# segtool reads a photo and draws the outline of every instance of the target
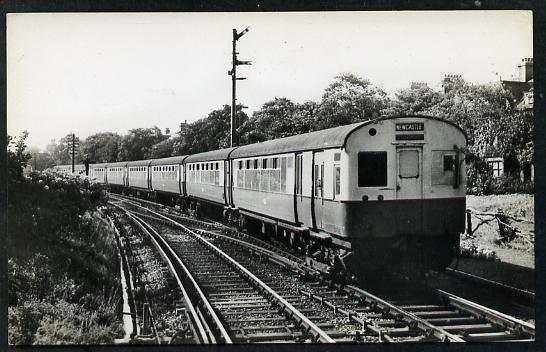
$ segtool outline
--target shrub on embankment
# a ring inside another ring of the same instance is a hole
[[[8,343],[13,344],[85,344],[112,343],[115,337],[122,332],[119,315],[121,307],[121,291],[119,283],[119,266],[115,241],[112,230],[98,209],[106,200],[106,194],[100,185],[90,183],[86,180],[51,174],[32,173],[26,177],[8,178]]]

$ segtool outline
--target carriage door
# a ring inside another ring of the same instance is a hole
[[[422,202],[416,201],[423,198],[422,171],[422,147],[397,147],[397,174],[396,195],[398,207],[396,217],[396,223],[399,229],[399,233],[404,233],[408,235],[419,235],[422,230]]]
[[[397,150],[397,190],[396,194],[398,199],[422,199],[422,149],[418,147],[399,147]]]
[[[224,161],[224,171],[223,169],[224,177],[224,193],[225,205],[229,205],[232,204],[231,197],[231,193],[230,162],[228,161]]]
[[[314,202],[313,203],[314,216],[313,223],[316,228],[322,228],[322,223],[324,200],[324,152],[319,152],[314,154],[313,173],[313,194],[312,194]]]

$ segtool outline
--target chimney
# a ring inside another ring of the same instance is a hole
[[[444,91],[444,93],[447,93],[452,87],[454,83],[462,81],[462,77],[461,75],[453,74],[445,74],[445,76],[442,82],[442,87]]]
[[[428,86],[428,84],[424,82],[411,82],[410,87],[410,89],[416,89],[427,88]]]
[[[518,64],[519,72],[519,80],[523,82],[527,82],[533,78],[533,58],[524,58],[523,60],[522,58],[522,62],[519,66]]]

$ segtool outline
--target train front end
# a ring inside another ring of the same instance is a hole
[[[417,116],[406,116],[381,119],[364,125],[347,137],[345,159],[347,174],[347,201],[343,203],[343,227],[353,246],[352,266],[362,265],[365,260],[367,269],[382,270],[416,273],[432,269],[443,269],[453,260],[459,249],[459,236],[465,229],[465,175],[464,148],[466,144],[466,136],[460,128],[450,122],[436,118]]]

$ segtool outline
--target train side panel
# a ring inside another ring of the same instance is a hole
[[[124,184],[124,166],[109,166],[107,169],[108,180],[108,184],[113,185],[119,186],[123,186]]]
[[[148,189],[148,166],[128,166],[128,185],[133,188]]]
[[[225,205],[224,180],[224,162],[220,160],[215,161],[199,162],[185,164],[186,168],[186,184],[185,184],[187,195],[190,197],[201,199],[221,205]]]
[[[234,171],[233,190],[233,203],[238,209],[261,215],[295,225],[294,200],[293,196],[294,186],[294,157],[291,153],[281,155],[270,155],[263,157],[233,159],[232,163]]]
[[[181,171],[180,165],[151,165],[151,180],[152,190],[175,194],[180,194],[180,181]]]

